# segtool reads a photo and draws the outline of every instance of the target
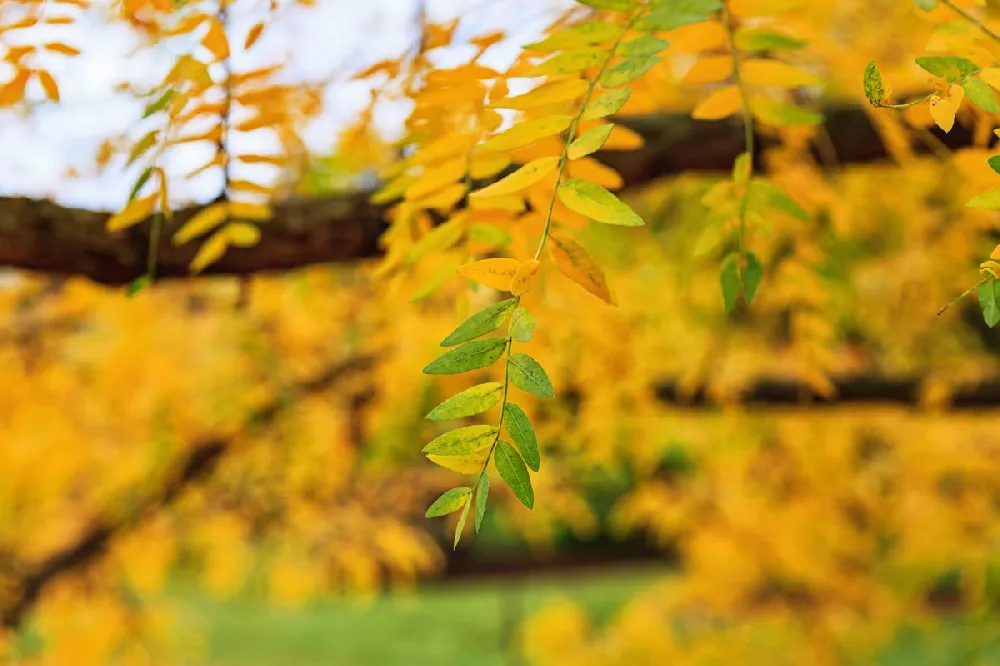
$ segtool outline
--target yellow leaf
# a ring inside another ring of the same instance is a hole
[[[208,239],[201,247],[189,266],[196,273],[200,272],[209,265],[221,258],[228,246],[229,242],[229,237],[225,230],[220,230]]]
[[[223,228],[223,232],[228,236],[228,240],[234,245],[241,247],[249,247],[258,243],[261,235],[260,229],[255,225],[243,222],[234,222],[228,224]]]
[[[703,84],[720,82],[728,78],[733,73],[733,59],[730,54],[723,55],[710,55],[699,59],[683,77],[681,82],[689,84]]]
[[[0,88],[0,108],[13,105],[23,99],[26,85],[30,77],[30,69],[19,68],[14,77]]]
[[[642,147],[645,143],[643,137],[636,132],[622,125],[615,125],[610,135],[602,147],[605,150],[633,150]]]
[[[565,171],[570,177],[583,179],[597,184],[610,190],[620,189],[625,182],[617,171],[593,158],[588,156],[569,162]]]
[[[274,155],[248,154],[242,154],[237,156],[237,159],[247,164],[258,163],[277,165],[282,165],[287,161],[285,157]]]
[[[929,111],[936,124],[945,132],[950,131],[954,124],[955,115],[964,97],[964,91],[962,87],[956,84],[949,87],[944,97],[937,95],[932,95],[930,99]]]
[[[250,49],[257,41],[260,37],[264,28],[264,24],[261,22],[252,26],[248,32],[245,39],[244,48],[246,50]]]
[[[462,276],[475,282],[491,287],[500,291],[510,291],[511,283],[521,264],[517,261],[509,258],[490,258],[459,266],[458,273]]]
[[[168,183],[165,171],[160,167],[155,167],[154,172],[157,176],[160,185],[159,192],[159,201],[160,209],[163,214],[166,221],[169,222],[173,220],[173,213],[169,205]]]
[[[697,23],[691,24],[677,28],[669,32],[665,37],[670,43],[671,51],[679,53],[692,53],[703,52],[724,47],[727,41],[727,33],[720,23],[712,21],[704,21]]]
[[[501,210],[513,213],[517,213],[523,211],[525,207],[523,197],[511,195],[512,196],[503,196],[480,198],[470,198],[469,204],[471,209],[476,210]]]
[[[700,120],[718,120],[729,116],[739,111],[742,106],[742,98],[739,88],[734,85],[727,85],[712,92],[699,102],[691,112],[692,118]]]
[[[223,60],[229,57],[230,51],[228,40],[224,29],[220,22],[215,19],[210,19],[209,28],[202,40],[201,44],[206,48],[214,55],[216,60]]]
[[[991,259],[1000,259],[1000,245],[997,245],[992,252],[990,256]]]
[[[515,296],[520,296],[534,289],[537,284],[540,262],[535,259],[530,259],[520,264],[515,274],[510,283],[510,291]]]
[[[158,197],[158,193],[154,193],[143,198],[138,198],[133,200],[120,212],[110,217],[106,224],[107,231],[112,232],[125,229],[145,220],[153,211]]]
[[[271,207],[266,204],[260,204],[245,202],[232,201],[228,203],[228,212],[230,217],[234,219],[251,220],[265,220],[270,218],[272,214]]]
[[[473,142],[471,138],[465,135],[459,136],[448,134],[418,149],[409,159],[410,163],[416,165],[428,165],[468,152]]]
[[[463,182],[459,182],[444,188],[424,198],[420,199],[415,202],[419,207],[426,209],[435,209],[444,211],[448,210],[458,203],[466,193],[467,184]]]
[[[406,191],[405,200],[413,200],[422,198],[464,177],[468,163],[466,157],[462,156],[444,163],[439,166],[427,169]]]
[[[819,76],[804,71],[792,65],[780,61],[764,59],[753,59],[742,63],[740,75],[743,82],[749,85],[789,87],[805,85],[813,85],[821,83],[823,79]]]
[[[60,100],[59,88],[56,82],[50,73],[46,70],[36,70],[35,73],[47,97],[50,101],[58,103]]]
[[[470,194],[470,199],[503,196],[517,193],[542,180],[556,170],[560,160],[558,156],[550,156],[536,159],[524,165],[516,171],[483,189]]]
[[[572,240],[554,235],[550,235],[549,253],[556,267],[568,278],[611,305],[618,305],[615,298],[608,287],[604,273],[597,263],[582,246]]]
[[[492,137],[481,144],[480,149],[499,152],[512,150],[529,144],[542,138],[560,133],[568,128],[572,122],[572,115],[558,114],[526,121],[518,124],[503,132]]]
[[[489,106],[497,108],[524,110],[546,105],[575,100],[586,92],[588,88],[588,83],[582,79],[572,78],[552,82],[544,84],[527,93],[510,98],[500,99]]]
[[[176,246],[187,242],[213,229],[226,221],[228,214],[228,208],[225,203],[220,202],[211,205],[201,210],[181,226],[173,236],[172,243]]]
[[[559,186],[557,192],[560,200],[571,210],[601,223],[625,226],[641,226],[645,223],[632,209],[613,194],[600,186],[588,181],[579,179],[572,179],[562,182]]]
[[[979,73],[979,77],[993,88],[1000,90],[1000,67],[991,67],[983,69]]]
[[[493,176],[505,169],[510,165],[510,159],[505,153],[474,153],[469,168],[469,175],[473,178],[479,179]]]
[[[447,469],[463,474],[473,474],[479,472],[485,461],[490,449],[487,448],[482,451],[471,454],[456,456],[445,456],[430,454],[425,455],[430,461]]]
[[[76,56],[82,52],[78,49],[65,43],[57,42],[50,42],[43,45],[46,50],[47,50],[69,56]]]

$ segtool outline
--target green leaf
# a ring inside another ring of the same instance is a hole
[[[628,58],[606,69],[600,80],[601,85],[606,88],[616,88],[637,79],[662,60],[660,56],[650,55],[641,55]]]
[[[743,269],[742,276],[742,280],[744,292],[744,297],[747,304],[751,304],[754,298],[763,274],[763,267],[758,257],[752,251],[745,251],[744,256],[746,263]]]
[[[472,315],[461,324],[441,342],[441,346],[451,346],[465,342],[494,331],[507,321],[516,303],[515,297],[498,302]]]
[[[152,280],[148,274],[146,274],[134,280],[127,285],[125,292],[127,297],[133,297],[140,292],[151,285]]]
[[[425,367],[422,372],[426,374],[455,374],[486,367],[492,364],[502,356],[507,343],[506,338],[490,338],[488,339],[471,341],[449,351],[440,356]]]
[[[873,106],[881,106],[885,94],[882,78],[874,60],[871,60],[866,67],[863,78],[863,87],[866,98]]]
[[[672,30],[678,27],[707,20],[711,14],[722,8],[721,3],[711,0],[663,0],[651,3],[651,12],[636,23],[635,28],[641,30]]]
[[[806,43],[805,41],[762,29],[742,29],[737,32],[735,39],[737,47],[747,52],[774,51],[802,48]]]
[[[585,120],[599,119],[618,112],[627,102],[630,97],[631,90],[627,87],[622,88],[606,93],[588,103],[584,109],[581,117]]]
[[[497,446],[495,453],[495,464],[501,477],[513,491],[516,497],[529,509],[533,508],[534,494],[528,471],[523,460],[516,450],[508,442],[500,441]]]
[[[470,502],[466,502],[465,506],[457,523],[453,543],[453,550],[457,550],[457,546],[459,542],[466,523],[469,512],[472,505]]]
[[[975,196],[967,202],[966,206],[972,208],[993,210],[1000,209],[1000,187],[990,189]]]
[[[536,472],[540,470],[540,459],[536,435],[525,412],[515,403],[508,402],[504,407],[504,424],[508,433],[529,467]]]
[[[593,153],[600,149],[607,140],[614,127],[614,123],[605,123],[591,128],[572,141],[567,147],[567,158],[571,160],[577,159]]]
[[[985,321],[990,328],[994,327],[1000,320],[1000,282],[995,279],[990,279],[986,282],[979,285],[978,292],[979,301],[982,308]]]
[[[503,385],[499,382],[488,382],[467,389],[445,400],[426,415],[427,420],[444,420],[461,418],[481,413],[495,406],[503,398]]]
[[[638,5],[637,0],[576,0],[581,4],[597,9],[604,9],[616,11],[629,11],[635,9]]]
[[[915,59],[916,64],[933,75],[944,79],[951,83],[956,82],[964,77],[974,73],[980,69],[975,63],[965,58],[954,56],[923,56]]]
[[[486,223],[477,223],[469,225],[467,231],[469,240],[491,246],[499,246],[509,244],[512,240],[512,236],[507,231]]]
[[[128,198],[128,202],[133,201],[139,192],[152,176],[154,169],[152,165],[150,165],[143,170],[137,179],[131,190]]]
[[[740,287],[740,281],[736,254],[729,254],[723,262],[721,270],[720,279],[724,303],[724,307],[727,314],[732,312],[735,307],[739,295]]]
[[[617,50],[617,54],[624,57],[655,55],[670,45],[668,41],[654,35],[646,34],[622,43]]]
[[[457,487],[444,492],[440,497],[435,500],[425,513],[425,517],[437,517],[449,514],[457,510],[467,503],[471,495],[472,489],[468,487]]]
[[[995,155],[988,158],[988,164],[996,173],[1000,174],[1000,155]]]
[[[512,318],[510,330],[512,338],[519,342],[528,342],[532,338],[535,328],[535,321],[532,315],[525,308],[517,308],[514,313]]]
[[[601,186],[582,179],[572,178],[564,181],[558,186],[557,191],[560,201],[573,211],[601,223],[625,226],[644,226],[644,221],[630,207],[613,194]]]
[[[525,391],[542,398],[550,398],[554,396],[554,388],[544,370],[536,360],[526,354],[520,352],[510,355],[508,370],[511,382],[517,387]]]
[[[156,144],[159,134],[159,130],[151,130],[136,143],[131,150],[126,166],[130,165]]]
[[[150,103],[145,107],[142,119],[147,118],[156,113],[164,109],[170,102],[173,98],[174,94],[174,89],[167,89],[160,97]]]
[[[459,428],[445,433],[428,443],[421,451],[426,454],[444,456],[456,456],[472,454],[490,446],[496,437],[498,430],[495,426],[483,425],[475,425]]]
[[[1000,112],[1000,106],[993,91],[990,86],[980,79],[975,77],[969,77],[963,81],[962,86],[968,99],[974,104],[983,110],[992,113]]]
[[[803,209],[781,188],[769,180],[755,178],[751,180],[748,195],[749,199],[748,204],[755,212],[767,207],[775,208],[803,221],[809,221],[809,214]]]
[[[913,4],[924,11],[928,12],[932,11],[936,8],[938,3],[937,0],[912,0]]]
[[[490,484],[488,471],[484,471],[481,476],[476,492],[475,503],[476,507],[474,526],[477,534],[480,530],[481,524],[486,510]]]

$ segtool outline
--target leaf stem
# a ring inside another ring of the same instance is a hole
[[[539,260],[549,235],[556,198],[568,158],[568,149],[584,112],[600,79],[613,59],[616,51],[624,37],[641,15],[642,10],[635,13],[625,25],[610,49],[607,57],[596,74],[590,81],[586,92],[576,114],[567,131],[568,133],[558,165],[556,183],[550,198],[543,231],[534,259]]]
[[[753,116],[749,100],[749,94],[741,74],[742,62],[741,56],[735,40],[735,30],[727,2],[723,2],[721,10],[723,27],[725,28],[733,61],[733,78],[741,96],[741,112],[743,117],[745,149],[747,160],[746,187],[741,197],[739,211],[739,219],[738,250],[742,254],[745,244],[745,233],[749,194],[750,180],[753,174],[755,156]]]
[[[989,280],[991,276],[986,276],[979,282],[971,287],[937,311],[937,315],[939,316],[984,284]]]

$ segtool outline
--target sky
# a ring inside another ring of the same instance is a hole
[[[138,124],[144,103],[114,89],[125,80],[135,85],[152,85],[164,75],[178,53],[191,48],[177,40],[154,48],[142,47],[127,27],[104,21],[100,14],[110,0],[94,0],[94,8],[74,25],[27,29],[23,35],[40,42],[62,40],[83,50],[78,57],[45,54],[44,62],[60,85],[61,103],[44,103],[44,93],[33,80],[27,99],[43,103],[0,111],[0,196],[24,196],[53,199],[65,205],[106,210],[120,209],[141,166],[124,169],[124,159],[118,159],[102,172],[95,170],[94,157],[101,142],[129,129],[135,139],[149,128]],[[324,93],[324,112],[306,132],[307,145],[316,153],[330,152],[338,132],[369,102],[368,83],[347,80],[354,73],[379,60],[396,55],[412,45],[417,35],[416,0],[316,0],[315,7],[303,7],[284,0],[280,17],[270,22],[260,41],[248,52],[233,48],[232,65],[237,72],[280,61],[287,63],[282,78],[288,81],[333,80]],[[520,46],[536,39],[554,17],[572,5],[572,0],[425,0],[429,20],[441,22],[461,15],[456,42],[495,29],[507,29],[509,40],[490,49],[481,62],[503,68],[513,60]],[[202,178],[171,182],[173,205],[213,199],[218,191],[219,175],[207,174]],[[262,17],[267,3],[263,0],[238,0],[231,15],[235,34],[241,35]],[[184,173],[203,163],[207,145],[184,151],[174,150],[168,173]],[[381,107],[377,116],[379,126],[389,131],[400,126],[408,110],[403,104]],[[267,148],[266,133],[256,133],[238,146],[244,153]],[[440,55],[442,65],[468,55],[460,47]],[[8,79],[12,70],[0,63],[0,82]],[[79,173],[71,179],[66,175],[71,168]]]

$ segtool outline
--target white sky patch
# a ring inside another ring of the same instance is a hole
[[[66,205],[112,210],[121,208],[141,166],[124,169],[124,158],[116,158],[103,173],[94,173],[94,158],[101,142],[127,131],[133,140],[153,126],[139,124],[143,103],[115,89],[124,80],[139,88],[152,87],[166,73],[176,56],[190,46],[177,39],[151,48],[142,47],[127,28],[92,17],[69,27],[31,28],[23,34],[38,43],[58,39],[79,47],[84,52],[75,58],[46,53],[42,62],[58,80],[62,101],[57,105],[44,103],[44,93],[34,80],[26,93],[32,109],[0,109],[0,195],[50,198]],[[384,58],[392,57],[411,47],[417,38],[416,3],[411,0],[319,0],[316,7],[284,7],[280,16],[269,22],[259,43],[248,53],[240,48],[243,34],[260,18],[259,13],[241,13],[241,7],[259,3],[236,2],[232,16],[233,68],[242,71],[284,61],[287,66],[278,79],[286,82],[331,80],[324,94],[324,111],[304,134],[308,148],[317,155],[332,151],[338,132],[354,120],[369,101],[369,83],[348,80],[352,74]],[[572,0],[425,0],[430,21],[444,21],[461,16],[456,42],[497,29],[507,30],[508,39],[488,50],[481,62],[503,70],[513,61],[522,45],[536,39],[553,18],[573,5]],[[171,197],[175,204],[210,200],[218,194],[220,179],[216,170],[186,181],[179,177],[210,159],[213,148],[206,145],[172,149],[165,168],[171,175]],[[404,101],[378,108],[377,125],[390,136],[398,134],[409,107]],[[234,136],[234,152],[267,152],[275,142],[263,132]],[[435,62],[446,66],[462,63],[469,50],[461,45],[435,53]],[[10,70],[0,69],[0,82],[10,77]],[[66,177],[71,168],[79,172],[78,178]]]

